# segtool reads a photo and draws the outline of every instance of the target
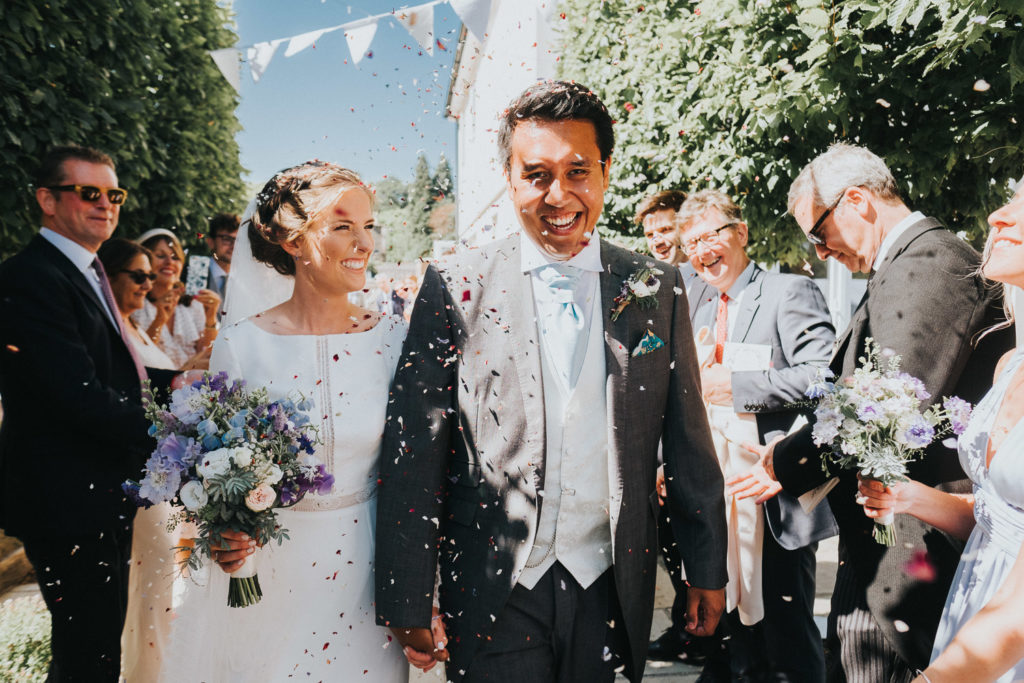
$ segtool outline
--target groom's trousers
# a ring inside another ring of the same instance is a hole
[[[27,557],[33,565],[43,598],[51,615],[51,641],[52,657],[47,683],[61,683],[65,681],[118,682],[120,663],[120,635],[125,622],[131,541],[131,527],[121,524],[80,536],[29,536],[21,538]]]
[[[616,671],[629,661],[628,644],[614,583],[613,569],[609,569],[584,590],[562,565],[557,562],[541,578],[532,590],[517,584],[473,661],[467,668],[464,683],[525,683],[612,683]]]

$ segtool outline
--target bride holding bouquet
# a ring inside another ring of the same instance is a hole
[[[331,491],[306,497],[292,507],[277,511],[287,537],[282,544],[260,546],[240,534],[231,534],[230,549],[211,552],[222,568],[194,574],[172,627],[171,651],[165,659],[163,679],[179,681],[347,680],[406,681],[409,667],[399,645],[391,642],[387,630],[374,624],[372,568],[378,462],[389,388],[407,328],[401,317],[381,315],[350,304],[348,294],[364,288],[367,263],[373,249],[373,195],[355,173],[330,163],[311,162],[279,172],[260,192],[249,220],[240,233],[226,307],[227,320],[239,321],[223,329],[212,351],[211,370],[244,380],[249,388],[265,387],[272,401],[300,395],[314,404],[309,414],[320,435],[315,455],[335,480]],[[227,607],[229,573],[254,562],[264,597],[254,605],[240,608]]]

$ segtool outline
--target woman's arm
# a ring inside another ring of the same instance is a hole
[[[915,679],[915,683],[952,683],[993,681],[1024,658],[1024,621],[1020,616],[1024,610],[1024,555],[1020,552],[1006,579],[990,601],[960,629],[951,643],[925,671],[924,675]]]
[[[973,510],[974,500],[972,495],[950,494],[912,480],[887,487],[877,480],[861,478],[858,474],[860,498],[866,516],[873,519],[881,518],[890,512],[909,514],[930,525],[961,539],[967,539],[975,525]]]

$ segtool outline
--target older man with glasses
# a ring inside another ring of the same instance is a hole
[[[938,220],[911,211],[900,197],[893,176],[880,158],[863,147],[837,143],[805,167],[790,189],[788,209],[822,260],[831,255],[852,271],[871,273],[867,290],[833,354],[829,368],[840,378],[853,374],[869,337],[902,357],[902,370],[922,380],[934,402],[952,394],[976,402],[990,385],[997,360],[1013,343],[1012,332],[1005,330],[982,336],[982,332],[1002,320],[1001,297],[976,274],[981,257],[975,250],[944,228]],[[829,621],[829,680],[851,682],[910,681],[915,668],[926,667],[939,619],[961,550],[948,537],[907,515],[896,516],[897,544],[888,548],[872,540],[871,522],[857,503],[857,480],[854,472],[843,472],[831,482],[822,470],[823,451],[813,445],[809,425],[764,450],[761,464],[732,491],[741,496],[767,496],[781,488],[795,495],[832,486],[827,496],[840,528],[839,565]],[[936,442],[909,469],[910,478],[949,490],[970,491],[954,450]],[[911,560],[925,558],[933,572],[908,572]]]
[[[705,189],[688,197],[677,214],[683,249],[702,281],[693,287],[691,321],[703,351],[702,386],[719,461],[726,479],[745,473],[757,459],[741,446],[744,442],[767,443],[791,429],[799,411],[787,406],[803,398],[804,389],[828,363],[835,335],[823,295],[813,281],[805,276],[767,272],[747,257],[748,228],[737,205],[726,193]],[[816,542],[837,533],[834,520],[825,506],[808,515],[793,496],[782,494],[759,505],[753,500],[728,500],[729,554],[728,616],[719,624],[724,648],[709,655],[699,683],[727,683],[734,680],[816,682],[824,678],[824,659],[820,633],[813,619]]]

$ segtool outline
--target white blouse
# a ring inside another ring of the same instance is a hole
[[[173,330],[165,327],[157,344],[173,362],[175,368],[180,368],[190,358],[198,352],[197,342],[202,335],[206,324],[205,310],[200,302],[193,300],[189,306],[178,305],[175,310]],[[146,299],[143,308],[132,314],[132,318],[136,321],[142,330],[148,330],[156,316],[156,305]]]

